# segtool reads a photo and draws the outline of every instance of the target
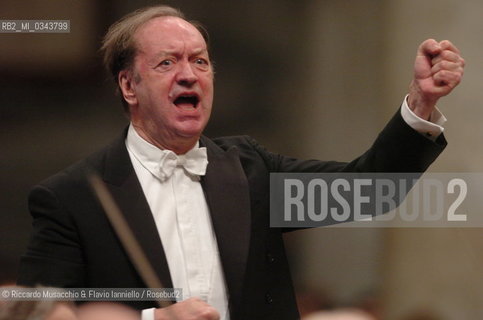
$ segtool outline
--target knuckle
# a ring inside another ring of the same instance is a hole
[[[199,315],[201,319],[218,319],[218,314],[216,310],[212,307],[206,307],[201,310],[200,311]]]
[[[453,52],[449,50],[445,50],[441,53],[441,57],[446,60],[457,60],[457,55]]]
[[[192,303],[203,303],[205,302],[198,297],[192,297],[187,300],[185,301]]]
[[[447,77],[448,73],[448,71],[446,70],[442,70],[438,71],[435,75],[436,80],[437,79],[441,79]]]
[[[451,42],[448,40],[442,40],[440,43],[440,45],[447,47],[447,46],[451,45]]]
[[[444,60],[439,63],[441,71],[442,70],[446,70],[451,68],[452,63],[448,61]]]

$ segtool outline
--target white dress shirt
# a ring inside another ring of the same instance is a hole
[[[409,125],[415,130],[419,132],[427,137],[432,140],[435,141],[440,134],[444,131],[444,128],[442,127],[447,120],[444,115],[440,112],[438,108],[435,108],[430,116],[429,122],[419,117],[411,111],[407,103],[408,94],[404,100],[401,109],[401,113],[402,117],[405,121]]]
[[[197,297],[203,300],[216,309],[224,320],[229,320],[227,293],[217,245],[208,208],[198,176],[191,175],[181,166],[174,167],[173,174],[167,178],[160,167],[166,157],[175,157],[174,152],[167,150],[162,150],[152,145],[140,137],[131,124],[129,128],[126,143],[130,158],[154,218],[162,243],[174,288],[182,288],[183,300],[193,297]],[[154,315],[154,309],[143,310],[142,320],[153,319]],[[183,155],[177,156],[183,160]]]
[[[183,288],[183,300],[192,297],[199,297],[219,311],[222,320],[229,320],[227,292],[216,241],[216,237],[213,231],[208,207],[198,178],[190,175],[181,167],[176,167],[172,176],[165,179],[159,168],[166,153],[146,141],[139,136],[131,125],[129,129],[126,144],[134,168],[154,217],[166,256],[174,288]],[[429,121],[423,120],[412,112],[408,106],[406,95],[401,108],[401,115],[405,122],[417,131],[434,141],[445,130],[442,126],[447,120],[436,107],[431,115]],[[142,320],[154,320],[154,308],[143,310],[142,315]]]

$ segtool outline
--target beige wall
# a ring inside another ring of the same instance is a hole
[[[379,28],[381,11],[381,7],[375,0],[353,1],[311,1],[305,12],[309,18],[306,27],[307,67],[301,75],[302,82],[300,103],[301,109],[297,117],[304,143],[299,156],[329,160],[350,161],[367,149],[390,116],[397,110],[399,104],[402,100],[402,96],[391,103],[387,114],[381,113],[381,82],[382,70],[379,62],[381,41]],[[326,291],[336,303],[349,302],[366,293],[378,288],[380,279],[382,244],[382,231],[373,229],[320,229],[305,230],[289,236],[303,243],[305,250],[294,259],[297,272],[295,276],[298,285],[304,287],[318,287]]]
[[[483,112],[481,106],[483,99],[483,36],[483,2],[476,0],[457,1],[453,0],[421,1],[387,1],[385,18],[387,51],[385,69],[387,97],[389,101],[401,94],[398,88],[406,84],[403,79],[410,76],[407,65],[417,43],[426,38],[449,39],[460,48],[467,62],[467,66],[463,82],[452,95],[441,101],[440,107],[448,119],[446,134],[449,141],[448,147],[432,168],[433,172],[483,172],[482,124]],[[483,313],[483,237],[483,229],[441,229],[399,230],[387,231],[384,288],[387,311],[387,319],[396,319],[414,308],[432,310],[444,319],[483,319]]]
[[[306,111],[302,117],[306,134],[315,139],[308,139],[304,151],[312,156],[349,160],[370,145],[374,136],[396,109],[405,94],[412,75],[412,64],[417,47],[425,38],[450,39],[460,48],[467,62],[467,67],[464,81],[451,96],[441,100],[439,107],[449,120],[445,127],[449,145],[443,154],[430,169],[435,172],[483,172],[482,124],[483,74],[483,2],[475,0],[464,1],[450,0],[427,0],[355,1],[314,1],[311,10],[311,22],[308,26],[313,45],[309,49],[312,53],[311,63],[313,67],[307,80]],[[304,232],[297,235],[306,248],[303,266],[309,271],[299,278],[302,283],[316,283],[329,288],[340,302],[352,299],[365,290],[380,289],[386,319],[402,319],[412,313],[426,311],[444,319],[483,319],[483,275],[483,231],[479,229],[391,229],[331,230],[319,229]]]

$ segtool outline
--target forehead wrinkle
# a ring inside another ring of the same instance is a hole
[[[159,39],[142,39],[145,41],[138,41],[138,51],[146,54],[149,49],[153,49],[156,53],[157,51],[156,56],[165,55],[172,55],[177,54],[181,52],[186,52],[187,47],[191,47],[191,54],[199,54],[207,52],[207,47],[205,43],[193,43],[189,37],[187,38],[183,36],[183,39],[179,39],[173,42],[173,41],[168,43],[161,35]]]
[[[176,48],[174,49],[162,49],[157,52],[150,60],[158,60],[158,59],[167,57],[172,56],[179,57],[183,55],[186,51],[186,46],[184,43],[182,51]],[[203,54],[207,54],[208,50],[205,48],[197,48],[192,50],[188,54],[189,57],[202,55]],[[140,53],[142,53],[147,54],[141,50],[140,49]]]
[[[154,55],[154,58],[161,58],[169,56],[181,57],[182,56],[183,56],[186,52],[188,57],[197,56],[208,53],[207,49],[204,48],[194,49],[189,52],[188,53],[185,47],[186,47],[184,44],[184,48],[182,50],[174,49],[173,50],[167,49],[160,50],[159,52]]]

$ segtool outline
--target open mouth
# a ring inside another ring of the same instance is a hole
[[[199,100],[198,96],[195,94],[183,94],[179,96],[174,100],[174,104],[178,107],[185,109],[188,108],[190,109],[195,108],[198,106]]]

